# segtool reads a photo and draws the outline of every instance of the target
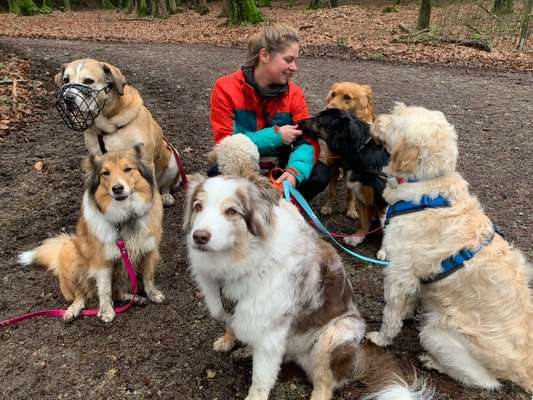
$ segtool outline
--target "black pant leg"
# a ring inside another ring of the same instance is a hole
[[[309,178],[301,183],[298,187],[299,192],[303,195],[304,198],[309,202],[326,188],[328,184],[331,177],[332,173],[331,169],[324,163],[319,161],[314,167]]]

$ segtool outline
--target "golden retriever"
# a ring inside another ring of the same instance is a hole
[[[519,250],[514,248],[497,232],[476,198],[468,192],[468,184],[456,170],[457,155],[456,132],[441,112],[418,107],[408,107],[400,103],[394,107],[392,113],[378,116],[371,132],[393,152],[387,173],[392,176],[384,192],[385,199],[392,205],[407,202],[419,204],[423,195],[433,199],[441,196],[448,202],[447,206],[426,209],[388,217],[381,256],[389,258],[390,264],[385,270],[385,302],[383,323],[380,331],[367,334],[371,341],[381,346],[389,345],[401,329],[403,318],[413,310],[417,297],[421,300],[426,312],[420,334],[421,344],[428,353],[420,358],[427,367],[436,369],[467,385],[496,390],[500,385],[497,379],[509,379],[533,393],[533,311],[532,292],[529,286],[533,275],[533,268]],[[464,249],[471,251],[474,256],[461,263],[447,276],[441,274],[445,271],[443,262]]]

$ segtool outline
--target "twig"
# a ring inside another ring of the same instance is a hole
[[[2,79],[4,80],[0,80],[0,84],[12,84],[13,82],[13,80],[11,79]],[[27,80],[20,79],[19,78],[18,83],[22,82],[26,82]]]
[[[503,22],[501,18],[500,18],[491,11],[484,6],[483,4],[479,3],[477,3],[479,7],[483,9],[485,11],[491,16],[500,22],[500,23]]]
[[[404,24],[400,22],[398,25],[398,26],[401,30],[410,34],[413,32]]]
[[[12,103],[12,112],[15,113],[16,113],[17,109],[17,80],[15,79],[13,79],[12,84],[12,90],[11,92],[13,100]]]

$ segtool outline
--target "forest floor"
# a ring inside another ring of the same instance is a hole
[[[16,254],[59,232],[72,232],[78,218],[83,186],[79,165],[86,152],[82,137],[64,127],[55,109],[53,77],[62,63],[88,56],[117,65],[133,85],[140,90],[146,104],[173,143],[181,150],[188,172],[206,171],[206,153],[213,146],[208,121],[210,91],[216,78],[237,68],[245,57],[241,43],[226,43],[227,48],[209,44],[147,43],[138,38],[131,43],[119,42],[119,38],[82,37],[84,41],[35,38],[0,38],[0,82],[0,109],[2,118],[13,111],[19,117],[0,119],[0,202],[3,221],[0,236],[1,277],[0,282],[0,320],[38,309],[66,307],[55,277],[36,269],[23,270],[16,262]],[[162,254],[156,282],[168,297],[166,304],[134,308],[107,325],[89,316],[67,325],[56,319],[38,319],[0,330],[0,399],[66,399],[83,398],[106,399],[244,399],[251,377],[251,361],[235,361],[210,349],[223,328],[209,317],[187,269],[186,254],[181,230],[183,193],[177,193],[177,205],[165,209]],[[533,154],[533,102],[531,73],[517,68],[505,69],[489,66],[457,67],[394,60],[368,60],[329,53],[324,56],[316,48],[302,57],[296,81],[303,87],[312,113],[322,108],[325,95],[333,82],[348,80],[372,85],[378,112],[388,112],[396,100],[443,111],[459,133],[460,169],[492,220],[502,226],[508,239],[533,259],[531,243]],[[439,373],[423,371],[416,357],[421,351],[417,338],[418,321],[408,321],[391,349],[398,357],[415,366],[436,389],[436,400],[467,399],[524,400],[530,397],[514,385],[505,383],[500,391],[492,393],[467,388]],[[383,305],[383,289],[380,269],[343,256],[363,315],[372,330],[379,327]],[[311,389],[303,373],[291,363],[283,367],[271,398],[284,400],[308,398]],[[334,216],[323,219],[327,226],[338,231],[353,232],[357,224],[342,215],[344,197],[340,196]],[[365,388],[353,382],[337,392],[335,399],[358,399]],[[372,257],[379,246],[379,237],[371,237],[359,250]],[[0,14],[0,31],[11,17]],[[317,210],[323,201],[322,194],[312,204]],[[12,81],[17,80],[15,108]],[[245,37],[249,28],[238,28]],[[115,13],[89,12],[103,16]],[[159,22],[140,22],[152,26]]]

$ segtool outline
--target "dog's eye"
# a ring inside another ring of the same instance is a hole
[[[193,209],[195,212],[199,212],[202,211],[203,207],[201,203],[198,202],[194,204]]]
[[[349,101],[353,99],[348,95],[344,95],[344,100]]]
[[[107,176],[106,177],[110,175],[110,172],[108,171],[104,171],[100,174],[103,176]]]
[[[68,76],[63,78],[63,82],[64,84],[68,84],[70,81],[69,77]]]
[[[225,215],[228,216],[233,216],[237,214],[237,210],[235,208],[231,207],[229,208],[225,211]]]
[[[128,167],[124,169],[124,172],[128,173],[132,171],[133,169],[134,168]]]
[[[94,84],[95,81],[93,79],[87,78],[83,80],[83,83],[86,85],[90,85]]]
[[[336,95],[336,93],[334,92],[331,93],[331,98],[334,98]]]

